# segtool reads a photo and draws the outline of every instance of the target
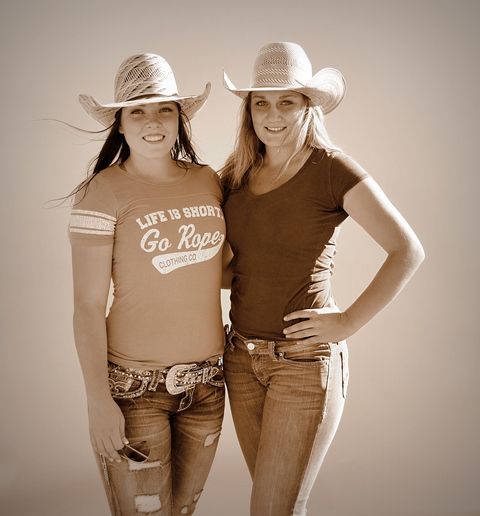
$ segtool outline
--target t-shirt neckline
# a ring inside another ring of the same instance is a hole
[[[255,194],[249,189],[248,182],[244,189],[248,196],[253,199],[260,199],[273,194],[279,191],[295,182],[298,177],[305,171],[307,167],[312,161],[314,156],[320,149],[313,148],[310,154],[303,164],[295,174],[289,179],[277,187],[264,193],[260,194]]]
[[[145,184],[150,186],[157,187],[166,188],[176,186],[183,182],[187,179],[190,174],[191,167],[187,168],[182,176],[176,180],[171,182],[156,182],[150,181],[134,176],[130,174],[120,166],[122,164],[116,164],[117,169],[121,172],[122,175],[132,181],[139,183]]]

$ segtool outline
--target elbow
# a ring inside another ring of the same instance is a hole
[[[75,299],[73,317],[74,323],[82,323],[86,321],[91,321],[100,318],[105,318],[106,308],[105,303],[83,300]]]
[[[418,268],[425,259],[425,251],[421,243],[416,236],[404,240],[396,249],[392,249],[387,255],[400,263],[412,272]]]
[[[418,241],[418,246],[416,250],[416,254],[418,262],[418,266],[419,265],[425,260],[426,254],[424,249],[421,243],[419,242]]]
[[[426,256],[424,248],[419,240],[416,236],[410,240],[408,248],[408,253],[412,262],[415,266],[415,268],[419,267],[422,262],[424,261]]]
[[[398,254],[402,254],[402,261],[413,271],[417,269],[425,259],[425,251],[420,241],[416,237],[408,240],[404,244]]]

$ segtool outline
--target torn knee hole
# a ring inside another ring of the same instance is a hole
[[[180,511],[180,514],[185,515],[193,514],[193,513],[195,509],[196,503],[200,497],[202,492],[202,489],[193,496],[193,502],[189,505],[183,505]]]
[[[150,469],[155,468],[157,468],[161,466],[161,462],[159,461],[155,461],[137,462],[130,460],[128,460],[128,467],[129,471],[138,471]]]
[[[151,513],[160,510],[162,506],[159,494],[153,495],[139,495],[135,496],[135,506],[138,513]]]
[[[213,444],[217,439],[220,436],[221,430],[217,431],[217,432],[207,435],[204,442],[204,446],[207,447]]]

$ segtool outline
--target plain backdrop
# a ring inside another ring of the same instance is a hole
[[[101,101],[113,101],[113,77],[122,59],[134,53],[148,51],[162,54],[174,68],[181,94],[200,93],[208,80],[212,82],[211,98],[193,122],[195,141],[203,159],[217,169],[233,147],[240,101],[222,87],[222,68],[238,87],[247,86],[258,47],[279,39],[301,43],[310,57],[315,72],[328,65],[340,69],[347,79],[347,94],[340,107],[326,118],[331,137],[370,172],[418,233],[428,257],[417,274],[398,299],[350,340],[351,379],[344,417],[311,496],[308,514],[326,516],[471,516],[480,514],[479,393],[478,165],[479,73],[478,65],[480,2],[462,0],[345,1],[305,0],[297,3],[278,0],[251,1],[189,0],[82,0],[2,0],[0,17],[1,159],[1,363],[0,514],[15,516],[107,516],[107,507],[89,445],[84,388],[72,338],[72,296],[69,242],[67,236],[69,206],[51,208],[47,200],[67,194],[84,177],[88,160],[98,151],[100,143],[43,118],[56,118],[92,130],[101,128],[84,113],[77,100],[78,93],[92,94]],[[217,457],[197,511],[198,516],[247,516],[250,482],[227,412]],[[341,235],[334,276],[334,292],[341,307],[347,307],[368,283],[385,256],[362,229],[348,219]],[[223,296],[226,320],[228,316],[228,295]]]

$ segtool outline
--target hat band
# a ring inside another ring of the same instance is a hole
[[[177,88],[168,87],[166,88],[158,87],[158,85],[149,85],[143,88],[138,88],[134,91],[130,92],[127,94],[116,97],[115,102],[116,103],[126,102],[147,96],[158,95],[167,97],[172,96],[178,96]]]
[[[311,75],[307,75],[306,73],[299,73],[300,70],[291,68],[275,69],[274,70],[270,69],[261,70],[257,70],[253,82],[253,87],[283,87],[287,88],[304,87],[311,78]]]

